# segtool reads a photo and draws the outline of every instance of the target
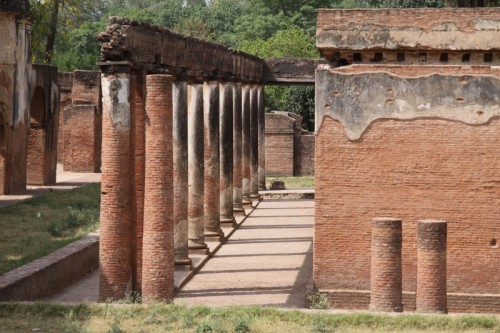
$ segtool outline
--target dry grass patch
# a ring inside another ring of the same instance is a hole
[[[145,305],[103,304],[68,306],[38,303],[34,304],[0,304],[0,332],[14,333],[31,331],[37,327],[43,332],[97,332],[108,333],[131,332],[143,333],[168,332],[228,332],[244,333],[257,332],[269,333],[282,332],[309,332],[313,333],[330,332],[442,332],[487,332],[500,333],[500,320],[498,316],[461,316],[385,315],[363,313],[349,314],[331,314],[324,312],[283,311],[271,308],[247,307],[234,307],[220,308],[198,307],[190,308],[183,306],[159,304]]]

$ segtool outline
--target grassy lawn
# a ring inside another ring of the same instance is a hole
[[[238,333],[261,332],[404,332],[500,332],[500,316],[464,316],[382,315],[361,313],[355,314],[330,314],[323,312],[282,311],[270,308],[244,307],[211,308],[207,307],[188,308],[183,306],[155,304],[151,305],[112,305],[108,304],[67,306],[38,303],[30,304],[0,303],[0,332],[30,332],[37,328],[41,332],[103,332],[107,333],[130,332],[234,332]]]
[[[93,184],[72,190],[51,192],[45,195],[23,201],[11,206],[0,208],[0,275],[33,260],[48,254],[61,247],[76,240],[97,229],[99,220],[100,184]]]
[[[287,189],[300,188],[314,188],[314,176],[292,177],[269,176],[266,176],[266,186],[269,190],[270,189],[272,181],[278,180],[283,181],[284,181],[286,190]]]

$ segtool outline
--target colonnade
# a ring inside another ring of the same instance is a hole
[[[119,64],[103,66],[102,84],[103,90],[103,139],[100,260],[100,300],[119,299],[133,293],[141,294],[143,300],[172,301],[174,290],[174,264],[189,269],[191,265],[190,254],[209,253],[207,241],[219,241],[224,236],[221,225],[235,226],[235,214],[243,214],[254,200],[259,200],[259,189],[265,189],[264,138],[264,108],[263,87],[259,83],[210,78],[199,79],[161,74],[145,75],[144,71]]]

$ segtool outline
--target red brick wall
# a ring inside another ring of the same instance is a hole
[[[447,259],[448,293],[499,293],[500,279],[500,250],[498,243],[500,236],[500,151],[497,146],[500,139],[500,119],[494,119],[485,126],[472,126],[457,122],[435,119],[420,119],[408,121],[380,120],[373,123],[358,141],[349,141],[341,124],[327,117],[317,135],[316,160],[316,194],[314,258],[314,281],[319,289],[343,289],[370,290],[370,220],[377,216],[391,216],[403,219],[403,291],[415,291],[416,275],[416,224],[418,219],[431,218],[445,219],[448,223]]]
[[[73,77],[73,83],[71,95],[72,104],[71,108],[66,109],[64,113],[63,132],[64,140],[63,161],[65,171],[83,172],[100,172],[101,162],[101,146],[102,126],[101,101],[100,73],[89,71],[75,71]]]
[[[288,116],[287,113],[282,114],[272,113],[267,113],[265,117],[265,128],[266,138],[265,142],[266,156],[266,175],[287,176],[293,176],[294,172],[294,151],[295,147],[294,132],[295,121],[294,118]]]

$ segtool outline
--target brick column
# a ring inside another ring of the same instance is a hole
[[[246,214],[242,204],[242,84],[238,82],[233,85],[233,214]]]
[[[100,224],[100,243],[99,252],[100,262],[99,301],[124,298],[129,291],[128,287],[132,278],[132,228],[130,175],[131,171],[130,148],[130,106],[129,102],[130,84],[130,76],[127,68],[119,68],[124,72],[109,74],[103,74],[101,79],[103,96],[103,134],[101,197]]]
[[[401,261],[402,247],[402,221],[398,219],[382,217],[383,218],[374,218],[372,222],[371,264],[371,293],[370,310],[377,311],[402,312],[403,308],[402,301],[402,265]]]
[[[203,88],[204,117],[203,121],[204,127],[204,213],[205,217],[204,222],[204,232],[205,240],[216,241],[222,241],[223,233],[220,227],[220,192],[219,194],[220,172],[219,139],[219,86],[218,81],[209,81],[204,83]]]
[[[250,197],[251,187],[251,127],[250,120],[251,122],[250,94],[250,86],[245,83],[242,87],[242,204],[247,206],[251,206],[252,202]]]
[[[174,194],[174,261],[176,265],[180,265],[189,269],[191,268],[192,261],[188,256],[189,253],[188,248],[188,144],[187,105],[187,82],[183,81],[177,81],[173,83],[173,170]]]
[[[258,85],[257,91],[258,109],[258,190],[266,190],[265,160],[265,108],[264,89],[263,85]]]
[[[145,160],[145,100],[146,96],[145,87],[146,73],[143,69],[131,72],[130,83],[130,103],[131,113],[130,117],[131,129],[131,161],[133,170],[131,178],[132,198],[132,205],[133,227],[132,232],[134,236],[132,251],[132,288],[134,292],[141,293],[142,287],[142,261],[143,229],[144,205]]]
[[[258,121],[259,117],[258,110],[258,96],[257,85],[251,85],[250,88],[250,143],[251,147],[250,152],[250,194],[252,199],[258,200],[259,198],[258,188],[259,184],[258,169],[258,153],[259,149],[258,142]]]
[[[220,223],[229,226],[235,226],[236,222],[233,213],[233,84],[228,82],[221,82],[219,89],[220,97],[219,96],[220,108],[220,143],[219,145],[220,153]]]
[[[147,96],[146,101],[146,111],[149,120],[146,125],[145,166],[146,176],[145,180],[144,205],[142,293],[143,300],[172,301],[174,296],[173,247],[173,192],[172,123],[172,76],[166,75],[148,75],[146,81]]]
[[[195,83],[189,83],[188,86],[188,222],[189,226],[188,237],[188,245],[190,253],[197,253],[208,254],[208,249],[204,237],[204,139],[203,116],[203,84]]]
[[[446,249],[447,235],[447,225],[446,221],[438,220],[422,220],[418,222],[418,227],[417,272],[416,305],[416,312],[435,313],[447,313],[447,277],[446,273],[447,265]]]

